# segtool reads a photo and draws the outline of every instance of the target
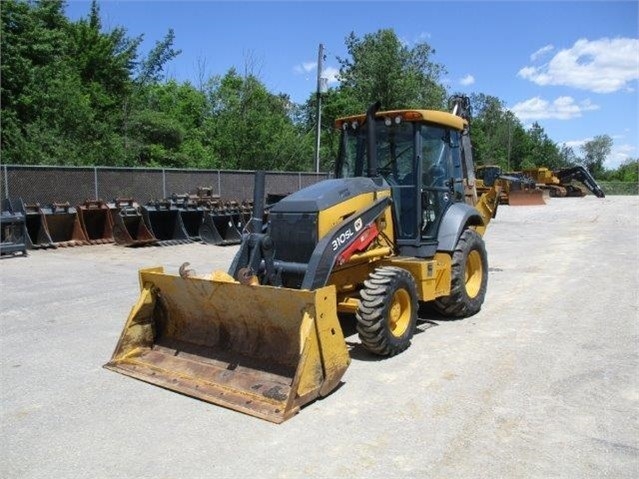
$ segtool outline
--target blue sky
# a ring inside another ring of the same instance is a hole
[[[232,66],[243,72],[248,68],[274,93],[287,93],[295,102],[304,102],[316,89],[318,47],[321,42],[325,48],[324,76],[336,87],[337,57],[346,57],[345,38],[352,30],[359,37],[390,27],[409,47],[424,40],[436,50],[433,60],[444,65],[447,71],[444,79],[450,92],[482,93],[498,97],[528,126],[537,121],[553,141],[571,146],[581,155],[580,145],[597,135],[608,134],[614,141],[613,151],[606,161],[606,167],[614,168],[626,159],[639,157],[639,14],[637,1],[536,1],[448,2],[426,1],[281,1],[125,1],[110,0],[99,2],[104,29],[124,26],[130,36],[144,35],[145,40],[139,52],[145,53],[173,27],[175,34],[175,46],[183,52],[167,65],[167,77],[196,84],[199,75],[222,75]],[[72,20],[88,15],[90,1],[73,0],[68,3],[67,14]]]

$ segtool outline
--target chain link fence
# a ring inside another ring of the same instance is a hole
[[[45,204],[68,202],[72,205],[78,205],[89,199],[111,201],[117,198],[131,198],[142,204],[155,200],[170,197],[174,194],[195,194],[199,187],[210,188],[213,194],[226,201],[253,200],[254,171],[168,169],[140,168],[87,167],[30,166],[22,165],[3,165],[0,169],[0,198],[21,198],[25,203],[32,204],[36,203]],[[292,172],[266,172],[266,194],[288,194],[330,177],[328,173]]]

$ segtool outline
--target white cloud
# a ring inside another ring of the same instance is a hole
[[[578,40],[571,48],[558,51],[548,63],[540,66],[526,66],[519,70],[518,76],[543,86],[550,85],[557,85],[573,87],[598,93],[610,93],[624,89],[633,89],[631,83],[639,79],[639,39],[629,38],[603,38],[593,41],[582,39]],[[543,47],[531,56],[531,60],[538,58],[538,54],[548,47]]]
[[[587,142],[592,140],[594,138],[585,138],[587,139],[577,140],[573,140],[567,141],[562,143],[564,146],[572,148],[575,153],[578,153],[581,147]]]
[[[412,48],[414,45],[427,42],[432,37],[431,33],[427,32],[421,32],[412,39],[404,37],[399,37],[399,40],[402,45],[408,48]]]
[[[462,85],[466,86],[471,85],[475,83],[475,79],[473,75],[467,74],[466,76],[461,79],[460,79],[459,83]]]
[[[339,69],[338,69],[334,67],[327,67],[325,68],[324,68],[322,73],[322,77],[327,79],[329,85],[337,83],[339,80],[338,75],[339,77]]]
[[[308,73],[317,69],[317,62],[304,62],[304,63],[297,65],[293,66],[293,71],[298,74],[303,74]]]
[[[545,55],[555,49],[552,43],[541,48],[535,52],[530,56],[530,60],[534,62]]]
[[[627,160],[632,157],[633,158],[637,157],[636,149],[633,145],[627,144],[623,144],[619,145],[613,145],[610,155],[605,160],[604,164],[607,169],[616,169]]]
[[[298,75],[305,75],[305,80],[307,81],[316,80],[317,74],[317,62],[304,62],[293,67],[294,73]],[[327,80],[326,81],[325,85],[333,85],[339,82],[339,69],[334,67],[326,66],[323,69],[321,77]],[[315,72],[314,76],[308,75],[312,72]]]
[[[595,105],[588,99],[578,103],[571,97],[567,96],[557,97],[552,103],[537,96],[516,104],[510,110],[522,121],[529,120],[552,119],[567,120],[578,117],[581,117],[583,112],[588,111],[598,110],[599,106]]]

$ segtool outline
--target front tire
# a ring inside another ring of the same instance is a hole
[[[358,333],[363,346],[372,353],[383,356],[394,356],[408,348],[416,326],[418,306],[417,291],[414,279],[409,272],[401,268],[388,266],[377,268],[364,283],[364,287],[360,292],[361,300],[356,315]]]
[[[458,241],[452,257],[451,274],[451,290],[448,296],[438,298],[433,303],[437,312],[446,317],[461,318],[473,315],[480,311],[486,294],[488,275],[488,266],[487,255],[483,239],[477,232],[471,229],[467,229],[463,232]]]

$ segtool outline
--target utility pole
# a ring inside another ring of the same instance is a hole
[[[512,130],[511,132],[512,124],[512,118],[510,114],[510,112],[507,113],[508,117],[508,138],[507,159],[507,164],[508,172],[512,171],[511,170],[511,159],[512,137]]]
[[[315,160],[316,172],[320,173],[320,147],[321,125],[321,94],[323,89],[322,80],[325,80],[322,78],[324,55],[324,48],[323,43],[319,45],[318,59],[317,72],[316,111],[317,126],[316,131],[316,137]]]

